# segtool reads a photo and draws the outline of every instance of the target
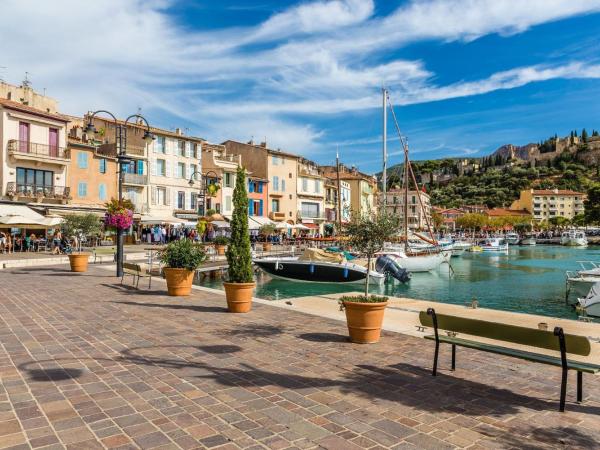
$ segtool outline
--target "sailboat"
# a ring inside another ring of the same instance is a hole
[[[405,138],[401,134],[392,103],[389,98],[388,92],[386,88],[382,89],[383,97],[383,169],[382,173],[383,197],[383,208],[386,209],[387,171],[387,109],[389,105],[404,154],[404,208],[402,244],[387,243],[380,254],[387,256],[396,262],[400,267],[412,272],[427,272],[435,270],[443,263],[449,261],[452,253],[451,249],[442,250],[433,233],[429,218],[425,215],[428,230],[431,240],[420,235],[414,234],[422,243],[411,245],[408,226],[408,206],[409,176],[414,184],[416,191],[420,191],[408,154],[408,145]],[[424,208],[421,197],[417,195],[419,206],[424,213]]]

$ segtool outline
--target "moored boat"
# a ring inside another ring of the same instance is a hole
[[[574,229],[565,231],[561,234],[561,239],[560,241],[561,245],[570,246],[587,246],[588,244],[587,238],[584,232],[579,230],[572,230]]]
[[[582,298],[578,298],[578,309],[582,310],[586,316],[600,317],[600,280],[599,282],[594,283],[586,296]]]
[[[253,260],[254,264],[270,275],[274,277],[297,281],[325,283],[363,283],[367,275],[367,268],[361,265],[348,262],[341,253],[330,253],[317,249],[306,249],[300,257],[275,257],[257,258]],[[372,269],[369,274],[370,282],[380,284],[385,281],[385,275]]]
[[[520,236],[515,232],[507,232],[505,236],[505,241],[506,241],[508,245],[518,245],[520,241]]]
[[[527,246],[535,246],[536,244],[536,235],[533,233],[528,233],[521,239],[520,244],[520,245]]]
[[[508,252],[508,244],[503,238],[493,237],[491,238],[487,238],[480,246],[484,252]]]

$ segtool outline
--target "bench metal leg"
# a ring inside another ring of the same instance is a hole
[[[120,284],[123,284],[125,273],[122,274],[124,275],[122,275]]]
[[[453,371],[455,370],[456,352],[456,345],[454,344],[452,344],[452,353],[451,370]]]
[[[434,376],[438,375],[437,374],[437,370],[439,351],[439,342],[436,342],[435,345],[434,360],[432,374]]]
[[[437,317],[434,309],[428,307],[427,314],[432,316],[433,326],[434,324],[435,344],[434,360],[432,374],[434,376],[438,375],[437,374],[437,370],[439,351],[439,339],[437,321]]]
[[[565,411],[565,407],[566,391],[567,383],[568,369],[563,369],[562,372],[561,386],[560,401],[559,409],[560,413]]]
[[[580,371],[578,371],[577,374],[577,402],[581,403],[582,401],[582,377],[583,373]]]
[[[564,412],[565,408],[565,403],[567,383],[568,373],[568,367],[566,355],[566,345],[565,341],[564,332],[561,327],[555,327],[554,331],[554,335],[558,337],[561,354],[562,375],[561,382],[561,389],[559,409],[560,412]]]

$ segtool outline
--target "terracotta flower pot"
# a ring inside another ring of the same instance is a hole
[[[365,344],[378,342],[380,336],[384,313],[387,303],[387,302],[373,303],[351,302],[344,302],[345,311],[350,338],[351,342]]]
[[[272,245],[271,243],[263,243],[263,251],[271,251]]]
[[[225,282],[223,283],[225,290],[227,303],[229,312],[238,313],[245,313],[249,312],[251,308],[253,291],[256,285],[256,282],[246,283],[229,283]]]
[[[216,246],[217,255],[225,255],[226,246],[224,245],[216,245],[215,248]]]
[[[90,254],[88,253],[72,253],[68,255],[71,269],[72,272],[86,272],[88,268],[88,261]]]
[[[165,275],[168,291],[168,295],[173,296],[186,296],[190,295],[195,272],[187,269],[179,268],[164,268],[163,270]]]

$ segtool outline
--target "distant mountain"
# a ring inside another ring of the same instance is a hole
[[[493,152],[490,156],[495,157],[498,155],[505,159],[515,158],[525,160],[529,160],[531,155],[538,147],[538,144],[530,143],[523,146],[516,146],[512,144],[506,144],[500,147]]]

